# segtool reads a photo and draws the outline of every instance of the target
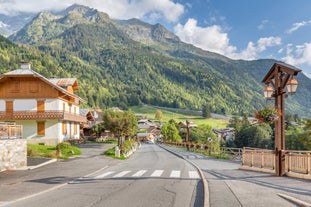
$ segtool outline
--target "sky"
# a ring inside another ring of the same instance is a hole
[[[258,59],[272,58],[294,66],[300,69],[311,77],[311,0],[65,0],[0,0],[0,13],[5,14],[14,15],[20,12],[38,12],[44,10],[61,10],[75,3],[88,6],[104,12],[114,19],[124,19],[137,18],[149,23],[154,24],[159,23],[163,25],[169,30],[179,36],[182,41],[189,43],[208,51],[215,52],[233,59],[253,60]]]

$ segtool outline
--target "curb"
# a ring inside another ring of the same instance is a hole
[[[203,183],[203,187],[204,197],[203,205],[204,207],[208,207],[210,206],[209,203],[208,185],[208,184],[206,180],[202,171],[201,170],[196,164],[189,160],[185,158],[181,155],[170,150],[161,145],[157,145],[160,147],[171,153],[180,158],[188,162],[192,165],[199,171],[201,179]]]
[[[311,204],[300,200],[290,196],[283,194],[279,193],[278,195],[283,198],[295,204],[296,205],[298,205],[300,207],[311,207]]]

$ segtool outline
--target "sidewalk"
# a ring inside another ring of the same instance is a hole
[[[209,206],[214,207],[224,206],[225,207],[235,207],[244,206],[255,207],[259,206],[268,207],[280,206],[284,207],[303,206],[311,206],[311,181],[309,180],[298,179],[289,177],[279,177],[272,174],[243,170],[239,170],[241,163],[238,161],[231,161],[211,158],[194,153],[162,145],[161,146],[194,164],[202,171],[207,182],[208,190],[207,189],[209,204]]]
[[[41,158],[28,158],[28,166],[20,169],[0,172],[0,207],[8,207],[10,202],[24,199],[43,192],[48,192],[49,190],[58,188],[79,177],[86,175],[91,171],[95,171],[100,166],[105,166],[117,161],[113,159],[108,159],[101,155],[106,150],[114,146],[111,144],[87,144],[79,146],[82,152],[82,155],[72,159],[67,160],[61,160]],[[78,170],[79,172],[71,170],[77,165],[84,166]]]

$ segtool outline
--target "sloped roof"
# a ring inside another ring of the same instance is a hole
[[[87,117],[87,119],[91,121],[95,121],[95,119],[92,113],[91,114],[91,110],[87,109],[80,109],[79,112],[80,115],[86,117]]]
[[[77,91],[78,87],[77,83],[76,78],[52,78],[50,79],[49,80],[49,81],[56,85],[63,87],[66,87],[71,86],[75,89],[76,89]]]
[[[4,79],[6,77],[16,77],[23,76],[36,77],[40,79],[46,83],[50,85],[59,91],[71,97],[78,98],[79,98],[80,101],[85,101],[78,96],[69,92],[65,89],[51,81],[40,74],[30,69],[30,65],[29,68],[22,68],[7,72],[0,76],[0,80]],[[21,67],[23,67],[22,65]]]

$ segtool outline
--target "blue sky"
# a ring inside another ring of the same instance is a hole
[[[19,11],[25,11],[38,12],[42,10],[59,10],[69,6],[74,3],[85,5],[107,13],[111,18],[118,19],[138,18],[151,24],[160,23],[180,37],[182,41],[192,44],[203,49],[221,54],[233,59],[239,59],[250,60],[266,58],[272,58],[283,61],[301,69],[306,73],[311,74],[311,0],[305,0],[192,0],[82,0],[0,0],[0,13],[13,14]]]

